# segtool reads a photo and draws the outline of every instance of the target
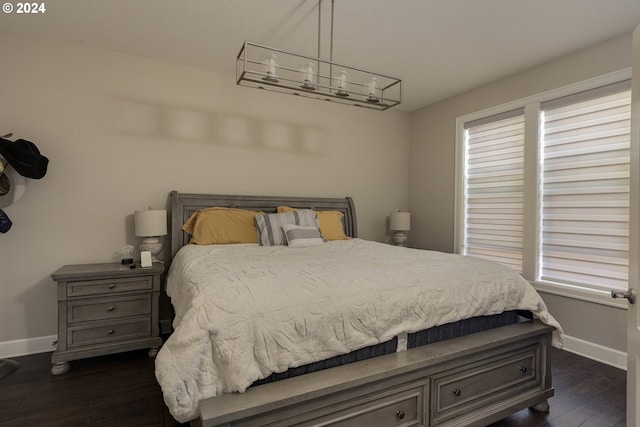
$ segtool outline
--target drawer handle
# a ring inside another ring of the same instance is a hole
[[[528,370],[527,367],[522,366],[518,369],[523,373],[527,373]]]
[[[457,389],[453,389],[453,394],[458,397],[462,395],[461,390]]]
[[[402,420],[403,418],[404,420],[405,415],[406,414],[402,411],[397,411],[396,414],[397,418]]]
[[[114,306],[110,306],[107,308],[107,312],[108,311],[110,312],[115,310],[115,307]]]
[[[108,330],[108,335],[113,335],[115,331],[113,329],[109,329],[111,330]]]
[[[110,289],[114,289],[115,288],[115,284],[112,283],[108,285],[109,290]]]

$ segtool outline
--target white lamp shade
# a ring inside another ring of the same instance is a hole
[[[135,211],[134,218],[135,235],[141,237],[162,236],[167,234],[167,214],[166,210],[144,210],[142,211]]]
[[[395,231],[410,231],[410,212],[394,212],[390,214],[390,230]]]

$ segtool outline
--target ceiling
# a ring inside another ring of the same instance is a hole
[[[622,34],[631,32],[640,21],[640,0],[335,0],[333,60],[348,65],[403,79],[403,103],[395,109],[410,111]],[[13,13],[0,15],[0,30],[66,40],[176,63],[204,68],[229,75],[233,79],[236,55],[245,40],[299,53],[318,55],[318,0],[55,0],[45,2],[46,13],[23,15]],[[322,5],[322,57],[328,60],[330,9],[331,1],[323,0]]]

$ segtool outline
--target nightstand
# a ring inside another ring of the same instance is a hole
[[[159,333],[158,318],[158,302],[164,268],[164,263],[155,263],[149,268],[137,267],[133,269],[119,263],[65,265],[50,275],[57,283],[58,317],[58,337],[57,348],[52,357],[51,374],[60,375],[70,370],[68,361],[150,347],[149,356],[154,358],[162,343]]]

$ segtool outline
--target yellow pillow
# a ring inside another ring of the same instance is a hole
[[[213,244],[252,243],[258,243],[257,232],[255,221],[255,216],[263,212],[231,208],[217,207],[213,207],[196,211],[184,224],[181,229],[191,234],[190,243],[206,245]]]
[[[314,211],[317,213],[322,237],[326,240],[346,240],[350,238],[344,233],[344,227],[342,221],[344,214],[338,211]],[[294,211],[298,209],[285,206],[277,206],[277,212],[280,213]]]

